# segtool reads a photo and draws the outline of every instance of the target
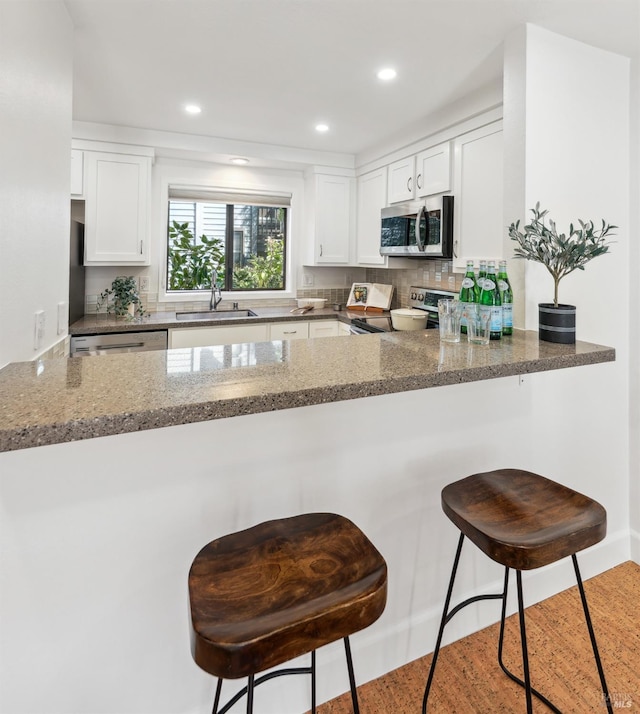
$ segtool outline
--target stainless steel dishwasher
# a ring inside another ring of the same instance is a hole
[[[70,357],[105,355],[109,354],[146,351],[167,349],[167,331],[159,331],[148,331],[98,334],[90,335],[80,335],[72,336],[70,342]]]

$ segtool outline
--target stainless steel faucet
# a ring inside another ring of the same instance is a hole
[[[210,306],[210,310],[216,310],[218,305],[222,299],[221,291],[217,284],[217,271],[214,267],[212,270],[211,291]]]

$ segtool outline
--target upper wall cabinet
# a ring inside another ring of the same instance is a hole
[[[420,152],[416,158],[416,194],[419,198],[449,191],[451,190],[451,145],[449,141]]]
[[[454,141],[454,191],[455,199],[454,222],[454,269],[465,270],[466,260],[497,259],[503,256],[505,228],[503,217],[503,145],[502,122],[498,121],[460,136]]]
[[[450,142],[445,142],[417,154],[395,162],[388,167],[388,187],[387,200],[390,204],[424,197],[451,190],[451,151]]]
[[[149,265],[149,224],[152,157],[148,156],[133,155],[94,151],[84,151],[85,191],[85,265]]]
[[[362,175],[357,180],[357,213],[356,264],[364,266],[387,267],[389,257],[380,255],[381,219],[381,209],[386,206],[387,190],[387,169],[384,167]]]
[[[387,199],[388,203],[394,203],[411,200],[415,198],[415,156],[411,156],[395,162],[388,166],[388,188]]]
[[[351,258],[350,250],[355,236],[355,178],[348,176],[313,173],[307,176],[307,187],[306,194],[308,229],[310,236],[310,254],[307,261],[309,265],[348,265]]]

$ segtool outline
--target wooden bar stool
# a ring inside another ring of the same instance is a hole
[[[531,686],[529,669],[522,587],[522,571],[539,568],[571,555],[604,698],[609,714],[613,711],[575,553],[603,540],[606,533],[606,511],[598,502],[537,474],[515,469],[501,469],[473,475],[448,485],[442,490],[441,499],[443,511],[461,531],[445,602],[442,618],[424,695],[422,710],[425,714],[445,626],[457,612],[471,603],[486,599],[502,599],[501,623],[498,646],[498,662],[507,676],[525,689],[527,713],[532,714],[532,695],[539,699],[554,712],[562,714],[550,701]],[[471,597],[450,610],[451,596],[465,535],[493,560],[505,566],[504,585],[501,593]],[[523,664],[524,681],[510,672],[503,663],[502,655],[509,574],[510,568],[516,571],[519,619]]]
[[[247,695],[247,713],[253,712],[254,687],[266,680],[285,674],[311,674],[311,711],[315,713],[315,649],[339,639],[344,640],[354,713],[359,711],[349,640],[348,636],[374,623],[385,609],[387,590],[387,570],[385,560],[362,532],[348,519],[334,514],[314,513],[265,522],[243,531],[224,536],[206,545],[193,560],[188,578],[192,626],[191,648],[195,662],[204,670],[218,678],[212,714],[225,714],[242,696]],[[218,712],[223,679],[248,678],[248,684]],[[312,654],[310,667],[282,668],[255,679],[255,675],[306,653]]]

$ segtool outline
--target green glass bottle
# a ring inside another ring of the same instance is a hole
[[[480,300],[480,304],[491,308],[490,329],[490,340],[496,340],[501,339],[502,333],[502,305],[495,272],[495,261],[489,261],[487,267],[487,273],[481,285]]]
[[[513,292],[507,274],[507,261],[502,259],[499,263],[499,267],[497,279],[502,305],[502,335],[513,335]]]
[[[477,295],[478,297],[477,302],[479,302],[479,296],[482,289],[483,282],[487,275],[487,260],[479,260],[479,268],[477,280]]]
[[[466,308],[467,304],[478,302],[478,293],[474,269],[474,265],[472,260],[468,260],[465,275],[463,279],[461,289],[459,295],[459,300],[462,305],[461,326],[460,325],[461,333],[467,334],[467,323]]]

